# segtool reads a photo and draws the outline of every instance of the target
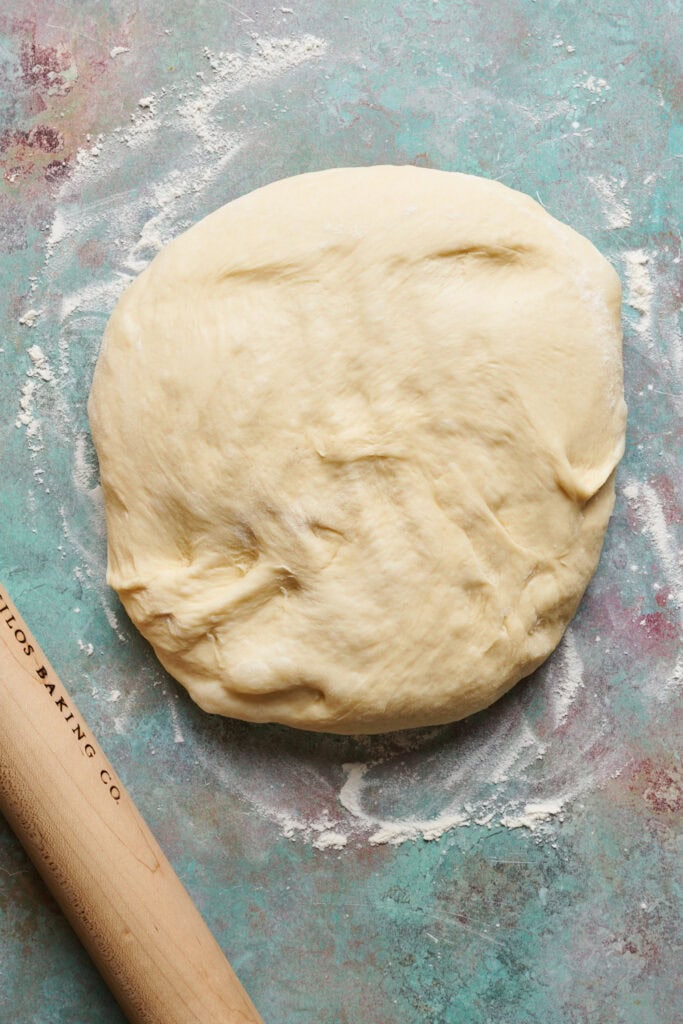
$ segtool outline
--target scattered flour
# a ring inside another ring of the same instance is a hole
[[[579,689],[584,686],[583,677],[583,663],[578,651],[576,640],[570,627],[566,632],[556,655],[556,683],[550,693],[550,699],[556,726],[560,727],[565,723],[570,709],[576,700]]]
[[[121,55],[130,51],[128,47],[120,46],[116,46],[110,49],[110,58],[114,59]]]
[[[37,309],[31,308],[25,312],[21,317],[20,315],[18,322],[21,326],[25,326],[29,328],[33,328],[44,311],[41,309]]]
[[[96,469],[89,452],[87,435],[82,431],[76,435],[74,443],[74,462],[72,472],[72,477],[75,485],[81,493],[87,493],[94,489],[98,488]]]
[[[498,785],[509,781],[511,770],[514,774],[515,767],[523,756],[529,750],[533,750],[537,757],[545,753],[545,745],[526,722],[521,722],[517,731],[516,736],[507,743],[505,749],[500,752],[491,770],[490,780],[494,784]]]
[[[54,253],[55,249],[69,234],[68,225],[63,212],[59,205],[55,209],[52,222],[46,243],[46,252],[45,261],[48,265]]]
[[[649,267],[650,261],[650,254],[644,249],[626,250],[623,255],[628,289],[626,301],[629,306],[641,315],[635,326],[638,333],[645,337],[649,336],[651,322],[654,287]]]
[[[115,613],[108,604],[104,603],[103,607],[108,623],[121,642],[126,643],[128,638],[122,632],[119,625],[118,619]]]
[[[198,94],[183,102],[177,109],[178,114],[204,143],[209,152],[221,152],[223,145],[222,132],[218,132],[212,115],[219,103],[232,93],[240,91],[250,84],[270,79],[298,66],[304,62],[323,55],[327,48],[326,42],[310,34],[297,39],[267,39],[255,37],[255,52],[248,56],[235,52],[213,52],[207,48],[204,53],[213,74],[211,82],[201,85]]]
[[[658,557],[662,573],[662,586],[667,586],[670,592],[670,600],[674,603],[678,613],[678,622],[683,631],[683,553],[677,541],[674,529],[668,526],[662,504],[654,487],[650,483],[632,480],[622,488],[624,496],[635,513],[643,534],[649,538]],[[678,688],[683,680],[683,649],[679,649],[678,655],[668,679],[662,687],[660,678],[656,680],[654,691],[656,697],[659,701],[666,699],[670,691]]]
[[[499,822],[505,827],[512,829],[524,828],[535,832],[540,824],[555,816],[562,818],[563,802],[558,799],[536,803],[532,802],[527,803],[518,815],[504,815]]]
[[[319,850],[326,850],[330,849],[339,850],[343,848],[347,845],[348,839],[343,833],[333,830],[329,830],[318,835],[312,842],[313,847]]]
[[[649,535],[661,560],[669,585],[673,585],[677,599],[683,606],[683,568],[681,564],[681,552],[676,546],[672,531],[667,524],[663,508],[654,487],[646,482],[632,481],[623,487],[623,493],[630,505],[635,509],[644,532]]]
[[[21,410],[15,422],[16,427],[26,426],[29,438],[36,435],[38,428],[38,422],[33,415],[33,405],[36,388],[36,383],[30,379],[23,384],[19,401],[20,409]]]
[[[339,802],[370,833],[367,840],[370,845],[398,845],[408,840],[423,839],[429,841],[438,839],[446,832],[456,827],[471,824],[467,813],[449,811],[438,815],[431,819],[408,817],[395,820],[382,820],[366,812],[363,806],[363,781],[369,769],[369,765],[362,763],[350,763],[343,766],[348,779],[339,792]]]
[[[66,320],[74,313],[79,310],[112,306],[125,288],[133,280],[133,275],[119,274],[109,280],[101,281],[95,281],[76,290],[62,298],[60,306],[60,317],[62,321]]]
[[[113,716],[113,721],[114,730],[117,735],[126,735],[129,721],[134,711],[135,697],[133,693],[129,693],[124,696],[123,701],[117,701],[116,708],[119,713]],[[147,748],[152,755],[155,752],[153,748]]]
[[[52,374],[46,357],[41,348],[37,345],[33,345],[28,350],[28,354],[33,366],[28,372],[28,375],[38,377],[45,382],[52,380]]]
[[[611,88],[607,81],[603,78],[587,74],[586,78],[581,82],[577,83],[579,88],[583,88],[593,93],[599,94]]]
[[[26,372],[26,379],[22,386],[19,399],[19,413],[15,421],[15,427],[25,429],[30,450],[34,453],[43,450],[41,423],[34,413],[35,402],[39,392],[45,383],[52,381],[53,375],[47,358],[41,348],[37,345],[33,345],[27,350],[31,365]]]
[[[325,53],[327,42],[310,34],[295,38],[254,38],[249,53],[204,51],[209,71],[197,81],[164,88],[141,98],[126,124],[79,151],[75,173],[63,184],[46,245],[46,263],[53,274],[69,277],[75,247],[64,248],[63,242],[96,238],[108,247],[113,258],[101,274],[94,273],[92,283],[75,291],[68,285],[62,290],[61,317],[64,322],[75,315],[107,317],[123,290],[169,240],[197,219],[203,193],[211,186],[249,139],[250,129],[243,126],[237,131],[225,130],[224,107],[227,100],[256,83],[272,80]],[[140,186],[120,191],[120,169],[140,166]],[[172,137],[174,166],[155,178],[153,168],[169,164],[165,152]],[[60,350],[60,372],[68,373],[68,341],[63,338]]]
[[[625,198],[619,194],[625,185],[624,181],[619,182],[616,178],[604,176],[596,176],[589,179],[596,192],[602,201],[604,215],[607,227],[611,230],[621,229],[630,226],[632,221],[631,211]]]
[[[174,739],[174,743],[179,744],[183,744],[185,741],[180,719],[175,701],[177,695],[173,694],[169,702],[169,706],[172,723]]]

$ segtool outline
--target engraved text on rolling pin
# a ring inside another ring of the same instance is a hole
[[[31,671],[40,683],[44,691],[58,710],[64,723],[67,724],[82,752],[89,759],[98,759],[98,751],[94,742],[88,735],[82,723],[79,722],[64,695],[60,694],[58,683],[53,682],[45,665],[40,662],[38,657],[39,649],[26,627],[18,623],[16,617],[11,610],[7,600],[0,590],[0,621],[11,632],[18,649],[31,663]],[[106,787],[110,797],[117,803],[121,798],[121,792],[108,768],[104,766],[99,772],[100,781]]]

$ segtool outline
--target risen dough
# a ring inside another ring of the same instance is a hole
[[[553,218],[528,197],[486,179],[407,166],[324,171],[280,181],[226,205],[167,246],[123,295],[107,328],[90,400],[90,418],[101,465],[109,538],[109,581],[162,662],[207,712],[335,732],[374,732],[455,720],[487,706],[540,664],[556,646],[595,568],[613,502],[613,474],[624,445],[619,283],[616,274],[588,241]]]

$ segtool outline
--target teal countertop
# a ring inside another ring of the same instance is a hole
[[[269,1024],[678,1024],[681,1018],[681,703],[680,434],[681,10],[678,3],[469,2],[213,2],[105,0],[19,0],[0,20],[0,577],[15,599]],[[102,331],[118,294],[166,240],[217,206],[274,178],[329,166],[389,162],[418,164],[491,176],[529,193],[596,243],[622,276],[629,431],[613,517],[599,570],[563,643],[547,664],[492,709],[454,726],[376,738],[317,736],[203,715],[160,667],[104,583],[105,541],[97,467],[89,436],[85,404]],[[122,1015],[4,821],[0,821],[0,1020],[20,1024],[122,1024]]]

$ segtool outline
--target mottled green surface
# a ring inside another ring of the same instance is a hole
[[[681,12],[679,4],[494,2],[244,3],[22,1],[0,15],[0,468],[0,572],[269,1024],[584,1024],[676,1024],[680,1019],[681,867],[680,542],[680,296]],[[627,287],[624,311],[629,434],[614,517],[598,573],[565,644],[544,669],[488,712],[458,726],[380,740],[321,737],[212,719],[202,714],[162,671],[104,584],[104,535],[85,405],[101,332],[117,293],[166,239],[224,201],[277,177],[330,165],[407,162],[488,175],[528,192],[595,242],[613,263]],[[0,1022],[45,1024],[120,1024],[120,1013],[10,832],[0,822]],[[436,840],[373,845],[378,831],[449,813],[468,820]],[[367,763],[359,806],[339,803],[350,761]],[[555,800],[560,811],[535,829],[510,827],[535,804]],[[343,850],[314,848],[327,822],[347,840]],[[203,48],[242,55],[210,63]],[[14,426],[28,382],[27,423]],[[43,310],[32,328],[18,322],[29,309]],[[29,347],[39,346],[47,362],[32,363]],[[50,379],[26,373],[44,367]]]

